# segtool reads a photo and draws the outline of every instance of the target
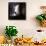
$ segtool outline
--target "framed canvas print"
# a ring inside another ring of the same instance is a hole
[[[11,20],[26,20],[26,3],[24,2],[9,2],[8,5],[8,19]]]

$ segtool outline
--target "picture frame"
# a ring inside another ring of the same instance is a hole
[[[9,2],[8,5],[8,19],[11,20],[26,20],[26,2]]]

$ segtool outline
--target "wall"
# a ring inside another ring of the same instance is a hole
[[[35,17],[36,15],[41,13],[40,6],[45,5],[46,5],[46,0],[0,0],[0,34],[1,34],[4,33],[4,29],[6,25],[15,25],[17,27],[18,31],[19,31],[18,36],[21,36],[23,34],[25,36],[31,36],[32,32],[34,32],[35,34],[37,28],[38,29],[42,29],[46,30],[45,28],[39,27],[38,23],[36,22]],[[25,2],[26,2],[26,10],[27,8],[26,13],[26,20],[8,20],[8,2],[13,2],[11,1],[16,2],[20,2],[18,1]],[[3,33],[1,33],[1,32],[2,32]]]

